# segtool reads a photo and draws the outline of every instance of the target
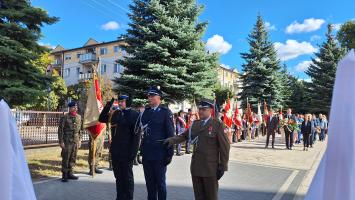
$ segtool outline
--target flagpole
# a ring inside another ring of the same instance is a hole
[[[92,134],[90,134],[91,140],[92,160],[91,164],[92,178],[94,178],[95,174],[96,158],[96,141],[95,143],[96,138],[94,138],[93,139]]]

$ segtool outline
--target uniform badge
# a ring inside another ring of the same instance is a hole
[[[208,134],[211,135],[212,131],[212,126],[210,126],[208,130],[209,131]]]

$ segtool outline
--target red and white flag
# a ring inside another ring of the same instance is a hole
[[[235,103],[236,105],[236,106],[233,118],[233,122],[236,126],[241,128],[242,127],[242,123],[241,114],[239,112],[237,99]]]
[[[101,91],[98,78],[95,72],[94,73],[93,83],[88,92],[88,97],[85,111],[84,118],[83,127],[86,128],[94,139],[102,133],[105,128],[105,123],[100,123],[98,120],[100,114],[103,108],[102,98],[101,93]]]
[[[228,103],[226,103],[224,108],[225,112],[223,117],[223,121],[227,127],[231,128],[233,122],[232,121],[232,113],[231,102],[229,98],[227,102]]]

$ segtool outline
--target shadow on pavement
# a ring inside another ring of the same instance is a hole
[[[60,180],[55,180],[48,183],[35,184],[36,195],[38,200],[101,200],[115,199],[116,192],[115,191],[115,184],[112,182],[105,182],[91,181],[90,178],[84,180],[72,181],[65,183],[60,182]],[[264,191],[260,188],[253,190],[236,189],[226,188],[220,188],[219,195],[219,199],[226,200],[271,200],[275,196],[275,192]],[[168,185],[168,194],[167,199],[178,200],[190,200],[194,199],[192,187],[173,185]],[[146,200],[146,187],[144,183],[135,183],[135,189],[134,200]],[[291,193],[285,193],[281,199],[282,200],[291,200],[295,198],[295,195]]]

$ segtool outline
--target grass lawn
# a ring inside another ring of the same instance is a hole
[[[61,177],[61,150],[59,146],[57,147],[49,147],[37,149],[33,149],[25,150],[25,152],[30,171],[32,178],[34,181],[48,178],[53,177]],[[74,169],[74,173],[88,173],[89,170],[88,159],[89,150],[86,148],[81,148],[78,152],[77,158],[76,165]],[[102,153],[102,158],[99,166],[107,169],[109,165],[108,160],[108,149],[104,149]]]

